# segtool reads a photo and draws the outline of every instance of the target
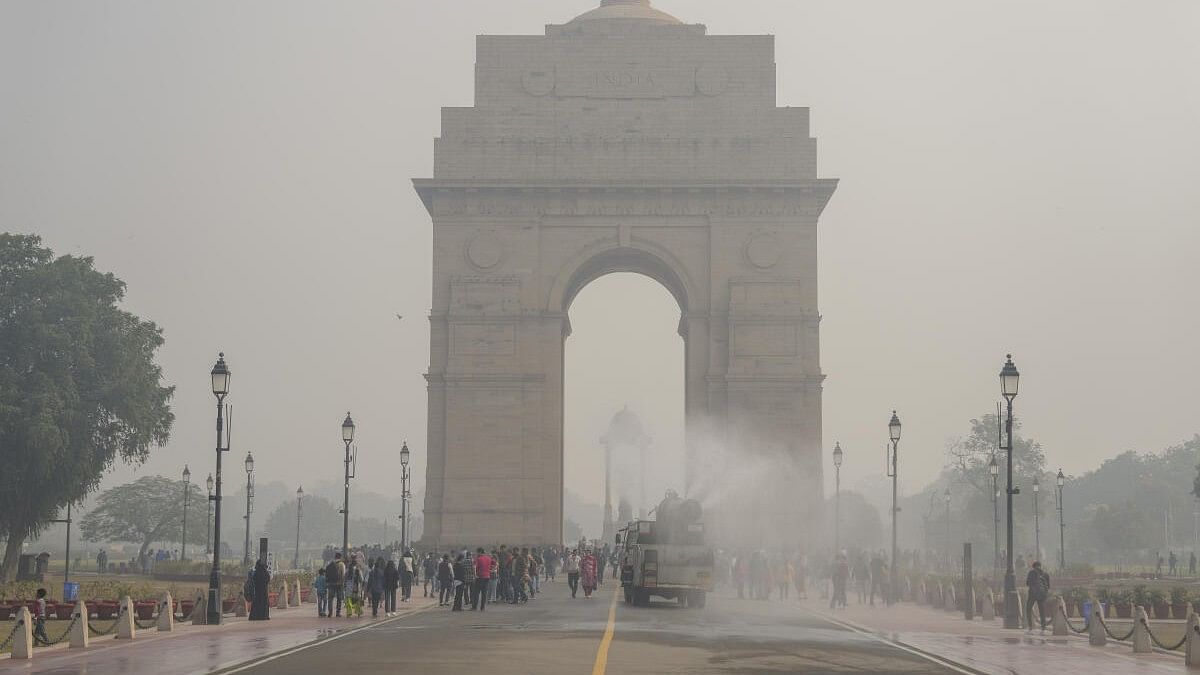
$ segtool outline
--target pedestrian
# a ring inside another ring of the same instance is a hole
[[[1035,561],[1027,575],[1026,582],[1028,589],[1026,609],[1026,617],[1027,633],[1032,633],[1033,628],[1032,617],[1032,610],[1034,603],[1038,604],[1041,630],[1045,632],[1046,619],[1045,614],[1045,605],[1048,595],[1050,584],[1050,576],[1043,570],[1040,561]]]
[[[530,558],[528,548],[524,548],[514,554],[512,581],[514,585],[513,604],[520,602],[528,602],[529,598],[527,587],[529,576],[529,568]]]
[[[328,599],[327,598],[326,617],[340,617],[345,599],[345,578],[347,569],[341,552],[337,552],[332,560],[326,568],[326,580]]]
[[[409,602],[411,598],[413,582],[416,572],[415,568],[416,564],[413,551],[410,549],[402,554],[400,561],[398,578],[401,591],[401,597],[403,602]],[[395,612],[395,608],[391,611]]]
[[[547,577],[550,582],[556,581],[556,574],[559,564],[559,553],[556,547],[552,547],[545,558],[545,568]]]
[[[484,611],[488,600],[489,585],[492,575],[493,558],[485,553],[484,547],[478,547],[475,562],[476,589],[472,601],[472,610]]]
[[[565,561],[563,569],[567,575],[568,585],[571,591],[571,597],[576,599],[580,576],[580,570],[581,560],[577,550],[572,549]]]
[[[269,594],[270,573],[263,559],[257,559],[252,575],[253,581],[253,595],[249,617],[250,621],[269,620],[269,613],[270,609]]]
[[[35,593],[36,600],[35,617],[35,625],[33,631],[33,635],[35,644],[40,641],[42,644],[49,645],[50,641],[46,632],[45,624],[48,616],[46,599],[47,593],[46,588],[38,588]]]
[[[869,605],[874,606],[874,598],[877,590],[882,600],[887,598],[884,589],[885,570],[886,566],[881,553],[876,553],[872,558],[870,564],[870,575],[871,579],[869,597]]]
[[[1162,555],[1158,554],[1157,558],[1156,575],[1160,577],[1162,576],[1163,569],[1164,563],[1164,559]]]
[[[870,583],[870,571],[867,562],[867,558],[865,552],[859,552],[855,557],[855,562],[852,568],[852,575],[854,580],[858,598],[858,604],[865,604],[867,601],[867,595]]]
[[[591,550],[587,550],[583,558],[580,563],[580,579],[584,590],[585,598],[591,598],[593,592],[597,586],[597,576],[598,566],[596,558]]]
[[[454,577],[453,564],[451,563],[449,554],[443,554],[442,558],[438,565],[437,572],[437,578],[439,590],[439,606],[445,606],[449,604],[453,588]]]
[[[359,617],[363,616],[364,609],[363,604],[363,596],[365,589],[365,578],[362,567],[357,556],[353,556],[346,571],[345,588],[346,615],[348,619],[353,615]]]
[[[313,583],[313,592],[317,599],[318,607],[318,615],[323,619],[326,615],[326,609],[328,605],[328,599],[326,595],[328,591],[327,578],[327,570],[323,568],[319,569]]]
[[[1176,574],[1178,559],[1174,551],[1170,551],[1168,559],[1169,563],[1169,576],[1175,576]]]
[[[596,563],[597,561],[597,584],[602,585],[604,576],[604,572],[608,559],[610,553],[608,543],[605,542],[604,546],[598,553]]]
[[[796,597],[797,601],[807,599],[806,588],[806,582],[808,574],[808,565],[807,556],[802,553],[798,553],[793,568],[793,582],[797,593]],[[844,553],[841,558],[845,559]]]
[[[1190,553],[1189,564],[1189,576],[1195,576],[1197,569],[1197,557],[1194,551]]]
[[[395,615],[397,610],[397,589],[399,585],[400,575],[394,560],[389,560],[384,570],[383,580],[385,604],[385,614],[390,617]]]
[[[464,589],[463,594],[463,604],[464,608],[469,604],[474,605],[476,601],[475,596],[477,588],[477,582],[476,569],[474,557],[470,552],[464,552],[462,581]]]
[[[830,608],[835,609],[839,606],[846,608],[847,604],[846,591],[846,587],[851,571],[847,560],[844,554],[839,553],[834,564],[832,577],[833,589],[830,602]]]
[[[432,552],[428,552],[422,562],[423,591],[424,591],[423,597],[428,597],[435,596],[438,590],[436,585],[437,565],[437,560]]]
[[[465,556],[461,553],[455,558],[452,568],[453,578],[451,582],[454,593],[452,611],[462,611],[464,596],[466,589],[464,582],[466,575],[466,567]]]
[[[381,557],[373,562],[373,566],[369,568],[366,580],[366,587],[372,609],[372,617],[377,619],[380,605],[383,601],[386,584],[385,583],[385,568]]]
[[[499,581],[499,574],[500,564],[497,550],[493,549],[491,552],[490,575],[487,586],[487,592],[488,600],[494,603],[497,599],[497,593]]]

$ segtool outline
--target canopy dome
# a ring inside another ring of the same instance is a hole
[[[596,21],[635,21],[662,24],[683,24],[680,20],[664,12],[652,8],[650,0],[601,0],[601,6],[577,17],[570,22],[574,24],[578,23]]]

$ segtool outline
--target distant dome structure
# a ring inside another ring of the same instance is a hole
[[[683,22],[671,15],[653,8],[649,0],[601,0],[601,6],[577,17],[569,23],[574,24],[601,21],[618,21],[622,22],[633,21],[648,23],[679,25]]]

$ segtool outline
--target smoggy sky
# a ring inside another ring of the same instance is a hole
[[[966,432],[968,419],[993,410],[1003,356],[1011,350],[1024,376],[1017,406],[1029,434],[1044,442],[1050,467],[1079,473],[1126,449],[1156,450],[1200,432],[1200,263],[1200,86],[1200,2],[1061,0],[1055,2],[659,0],[655,6],[719,34],[776,34],[780,105],[811,106],[822,176],[842,179],[820,225],[825,444],[846,449],[844,484],[865,484],[882,473],[886,424],[893,406],[905,421],[900,482],[910,492],[937,474],[947,439]],[[38,233],[59,253],[87,254],[129,283],[127,308],[160,324],[167,340],[159,359],[176,390],[174,438],[141,471],[177,475],[186,461],[200,480],[212,467],[214,403],[206,374],[223,349],[233,373],[234,461],[253,449],[261,477],[303,483],[341,477],[339,424],[348,408],[359,423],[359,485],[393,492],[401,440],[408,439],[423,483],[431,230],[409,178],[430,175],[441,106],[471,106],[475,34],[533,34],[593,7],[597,0],[51,2],[8,0],[0,15],[0,230]],[[600,499],[598,436],[625,401],[642,413],[659,449],[655,491],[668,484],[682,440],[682,344],[675,330],[679,310],[665,290],[640,277],[612,277],[586,288],[570,312],[575,332],[568,345],[567,486],[589,498]]]

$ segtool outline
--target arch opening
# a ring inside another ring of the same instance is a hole
[[[648,275],[644,257],[624,255],[602,258],[582,267],[571,281],[564,310],[571,326],[570,337],[564,336],[563,369],[563,435],[564,541],[571,541],[581,533],[591,539],[604,536],[605,521],[617,522],[622,501],[634,515],[648,511],[668,487],[683,491],[685,457],[685,341],[677,323],[684,309],[683,284],[663,274]],[[647,439],[641,444],[612,433],[614,418],[636,417]],[[642,265],[634,271],[631,263]]]

